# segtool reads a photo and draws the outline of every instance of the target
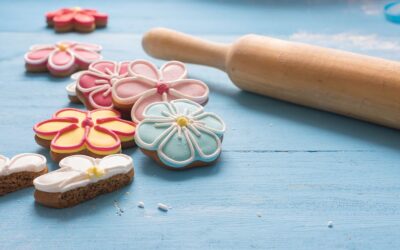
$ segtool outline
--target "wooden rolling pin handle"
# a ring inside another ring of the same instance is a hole
[[[166,60],[177,60],[189,63],[200,64],[218,68],[225,71],[225,61],[226,55],[229,49],[229,45],[207,41],[202,39],[195,38],[191,36],[178,32],[163,28],[154,28],[145,34],[142,41],[142,45],[145,51],[154,57]]]

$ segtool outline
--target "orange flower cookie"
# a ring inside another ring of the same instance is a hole
[[[51,150],[51,157],[57,162],[67,156],[78,154],[88,155],[94,157],[100,157],[121,152],[121,148],[131,147],[134,146],[135,123],[128,121],[122,120],[118,111],[111,109],[98,109],[90,111],[86,111],[70,108],[62,109],[55,113],[51,119],[43,121],[37,124],[33,128],[36,134],[35,139],[38,144]]]

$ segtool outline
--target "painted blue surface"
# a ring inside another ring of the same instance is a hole
[[[242,92],[232,85],[224,73],[205,67],[190,65],[189,72],[192,77],[201,79],[208,83],[212,92],[207,110],[223,117],[228,127],[223,144],[223,152],[220,162],[212,167],[180,172],[172,172],[159,167],[136,149],[126,150],[134,158],[136,177],[131,185],[117,192],[103,196],[70,209],[58,210],[45,208],[34,203],[33,189],[27,189],[0,198],[0,249],[101,249],[123,248],[148,249],[400,249],[400,132],[394,130]],[[46,119],[59,108],[70,106],[64,88],[70,80],[50,77],[46,74],[29,74],[24,71],[23,55],[31,44],[50,43],[62,39],[70,39],[103,44],[105,58],[116,60],[148,58],[140,48],[141,33],[154,26],[165,26],[218,41],[229,42],[246,33],[257,33],[354,51],[396,60],[400,59],[399,26],[385,21],[381,8],[389,1],[202,1],[198,0],[134,1],[85,1],[83,5],[111,13],[109,27],[86,35],[71,33],[58,35],[44,25],[43,13],[60,7],[82,5],[76,1],[3,1],[0,10],[0,153],[9,156],[24,152],[38,152],[48,156],[48,152],[35,144],[32,129],[34,123]],[[159,201],[173,207],[167,213],[156,210]],[[145,209],[136,208],[139,201],[145,202]],[[333,228],[328,228],[327,221],[333,221]],[[56,164],[50,163],[50,169],[57,169]]]

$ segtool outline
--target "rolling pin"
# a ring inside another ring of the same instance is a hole
[[[400,129],[400,63],[393,61],[337,50],[251,34],[243,36],[232,44],[225,44],[210,42],[168,29],[162,28],[154,28],[145,34],[142,41],[143,48],[150,55],[157,58],[211,66],[227,72],[231,80],[241,89],[255,93],[322,110],[328,111],[390,127]]]

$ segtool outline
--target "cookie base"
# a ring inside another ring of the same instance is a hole
[[[179,171],[197,167],[201,167],[210,166],[214,164],[218,161],[219,157],[219,155],[214,161],[210,162],[197,161],[190,164],[186,166],[178,168],[175,168],[167,165],[161,161],[157,154],[157,151],[153,151],[147,150],[140,148],[143,153],[154,160],[155,161],[160,165],[165,168],[171,170]]]
[[[82,103],[78,97],[76,96],[68,95],[68,97],[71,103],[81,104]]]
[[[60,193],[52,193],[35,190],[34,196],[36,201],[37,202],[45,206],[55,208],[65,208],[74,206],[80,203],[94,198],[98,196],[103,194],[112,192],[117,190],[129,184],[133,179],[134,173],[133,169],[125,174],[119,174],[98,182],[90,184],[87,186],[77,188],[66,192]]]
[[[29,187],[33,185],[33,180],[37,177],[47,173],[48,172],[48,168],[47,167],[41,171],[37,172],[30,172],[26,171],[14,173],[4,176],[0,176],[0,196],[25,188]]]
[[[77,66],[71,68],[71,69],[63,71],[58,71],[51,69],[46,65],[48,64],[41,64],[37,65],[31,64],[26,63],[25,65],[26,71],[33,73],[37,73],[50,72],[50,74],[56,77],[65,77],[69,76],[77,71],[80,68]]]
[[[64,158],[68,156],[80,154],[85,155],[96,158],[102,158],[106,156],[107,155],[100,155],[92,152],[86,149],[83,150],[69,153],[61,153],[50,151],[51,158],[56,162],[58,163],[60,161]],[[37,144],[41,146],[46,148],[50,148],[51,141],[43,139],[35,135],[35,140]],[[121,148],[130,148],[135,146],[136,144],[134,140],[123,142],[121,144]],[[120,151],[112,154],[121,153],[121,151]]]

